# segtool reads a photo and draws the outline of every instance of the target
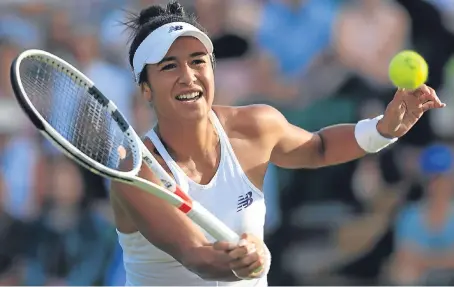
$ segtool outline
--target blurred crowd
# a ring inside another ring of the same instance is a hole
[[[388,63],[392,56],[402,49],[415,49],[427,59],[430,69],[429,83],[448,107],[425,114],[411,132],[390,149],[347,164],[315,170],[283,170],[270,165],[264,189],[267,202],[266,241],[273,255],[273,265],[269,278],[270,285],[450,285],[454,283],[454,224],[452,151],[454,139],[454,0],[180,0],[208,31],[214,43],[216,58],[216,103],[224,105],[267,103],[277,108],[295,125],[314,131],[331,124],[354,121],[381,114],[395,92],[387,77]],[[129,34],[123,24],[129,12],[135,12],[151,4],[168,2],[163,0],[1,0],[0,8],[0,285],[124,285],[124,275],[121,250],[118,244],[108,200],[108,190],[104,180],[80,168],[52,148],[30,125],[16,103],[9,80],[10,61],[22,50],[32,48],[44,49],[65,59],[91,78],[103,93],[115,101],[140,134],[146,132],[155,122],[153,111],[140,96],[127,60]]]

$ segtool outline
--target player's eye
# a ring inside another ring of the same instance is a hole
[[[170,70],[174,68],[176,68],[176,64],[175,64],[171,63],[173,64],[168,64],[162,67],[161,70],[161,71]]]
[[[202,59],[196,59],[192,61],[192,64],[196,65],[200,65],[206,63],[206,61]]]

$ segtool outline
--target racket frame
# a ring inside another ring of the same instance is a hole
[[[137,187],[166,201],[179,209],[217,240],[226,240],[236,244],[239,240],[239,236],[199,203],[193,200],[185,193],[181,189],[172,178],[157,161],[119,110],[115,104],[100,92],[92,81],[76,68],[64,60],[46,51],[35,49],[31,49],[21,53],[12,63],[10,76],[14,93],[21,107],[38,130],[43,135],[62,152],[85,168],[98,175]],[[59,71],[69,76],[75,83],[85,88],[92,97],[106,108],[127,138],[130,144],[133,160],[137,164],[129,171],[117,171],[102,165],[80,151],[54,129],[40,114],[27,96],[20,77],[20,63],[27,58],[33,58],[51,65]],[[161,181],[164,187],[139,177],[138,176],[143,161]]]
[[[131,177],[137,175],[140,170],[140,164],[138,164],[129,171],[125,172],[113,170],[97,162],[81,152],[55,130],[40,114],[27,96],[21,80],[19,79],[20,71],[20,65],[23,59],[30,57],[54,66],[57,70],[66,74],[77,84],[82,87],[86,88],[88,93],[97,101],[104,106],[107,106],[107,109],[122,131],[126,135],[131,146],[131,151],[135,163],[142,163],[142,157],[137,135],[113,102],[108,99],[97,89],[92,81],[70,64],[54,55],[50,53],[40,50],[32,49],[21,53],[13,62],[11,69],[11,81],[14,93],[20,105],[37,129],[49,139],[56,143],[60,150],[90,170],[99,174],[104,174],[109,177],[118,179]]]

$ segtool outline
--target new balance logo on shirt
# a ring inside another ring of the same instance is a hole
[[[242,195],[238,197],[237,212],[238,212],[250,206],[253,202],[252,191],[250,191],[245,194],[246,195]]]

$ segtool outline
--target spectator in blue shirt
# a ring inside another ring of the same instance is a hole
[[[396,284],[416,284],[421,285],[432,284],[441,285],[454,283],[454,276],[448,274],[454,272],[454,206],[452,202],[453,187],[452,172],[452,163],[453,159],[451,151],[448,147],[441,145],[433,145],[423,151],[420,160],[421,169],[427,180],[425,187],[425,197],[419,202],[410,204],[401,211],[397,218],[395,239],[396,245],[396,254],[393,278]]]

